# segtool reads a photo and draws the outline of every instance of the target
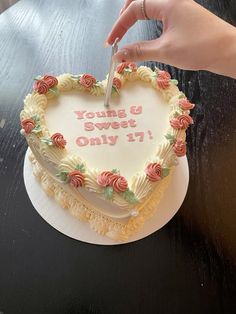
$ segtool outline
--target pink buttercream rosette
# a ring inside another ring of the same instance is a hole
[[[43,80],[39,80],[35,82],[33,86],[33,89],[39,93],[40,94],[45,94],[49,91],[49,87],[46,82],[43,81]]]
[[[78,170],[73,170],[75,171],[72,171],[68,173],[68,177],[70,182],[70,185],[76,188],[81,187],[83,186],[84,182],[85,179],[83,174]]]
[[[137,71],[137,65],[135,63],[131,62],[123,62],[121,63],[117,66],[116,71],[117,73],[121,74],[123,73],[125,69],[129,69],[133,72]]]
[[[167,89],[170,85],[170,81],[171,77],[169,73],[165,71],[159,71],[157,75],[157,86],[161,89]]]
[[[156,163],[150,163],[146,168],[145,170],[147,178],[151,181],[154,182],[161,180],[162,170],[162,168],[160,164]]]
[[[116,77],[114,77],[113,80],[112,84],[115,88],[119,90],[121,88],[122,84],[120,79]]]
[[[50,75],[46,75],[43,77],[43,81],[47,84],[49,88],[52,88],[56,86],[57,84],[58,86],[58,81],[56,77]]]
[[[122,176],[116,173],[114,173],[110,171],[103,171],[97,178],[97,182],[100,186],[104,187],[108,187],[108,186],[112,187],[115,192],[120,193],[118,192],[123,192],[127,190],[128,186],[127,180]]]
[[[173,149],[174,147],[174,151],[177,157],[181,157],[186,155],[186,143],[181,140],[182,139],[177,139],[175,143]]]
[[[21,122],[21,126],[23,130],[24,130],[26,134],[28,134],[34,129],[36,125],[34,120],[30,118],[28,119],[22,120]]]
[[[180,99],[179,101],[179,105],[182,110],[190,110],[194,108],[195,106],[196,105],[192,103],[187,99]]]
[[[93,76],[89,74],[84,74],[80,77],[79,82],[83,87],[87,88],[87,89],[92,87],[96,82],[96,78]]]
[[[124,177],[117,174],[113,174],[110,178],[110,180],[109,185],[113,188],[115,192],[120,193],[118,192],[123,192],[128,189],[128,184],[125,178]]]
[[[109,186],[110,180],[110,178],[113,174],[113,172],[109,171],[105,171],[103,172],[97,177],[97,181],[98,185],[103,186],[101,187],[105,187]]]
[[[55,87],[58,83],[58,81],[56,77],[49,75],[45,75],[43,78],[36,81],[33,86],[33,89],[39,93],[40,94],[46,94],[49,90],[51,88]]]
[[[193,120],[191,116],[187,115],[179,115],[179,116],[170,120],[170,123],[173,128],[178,130],[187,129],[191,123],[192,124],[193,124]]]
[[[54,145],[59,148],[62,149],[64,149],[66,145],[67,142],[66,141],[61,133],[56,133],[52,135],[51,138],[53,145]]]

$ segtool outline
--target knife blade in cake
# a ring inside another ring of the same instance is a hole
[[[105,107],[109,107],[109,103],[112,91],[112,86],[114,75],[116,64],[115,60],[114,62],[113,60],[113,56],[118,50],[118,44],[119,38],[116,38],[115,42],[113,43],[112,48],[111,58],[109,71],[108,78],[107,86],[106,91],[104,105]]]

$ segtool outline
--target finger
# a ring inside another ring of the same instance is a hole
[[[146,18],[143,11],[143,4],[144,4],[143,0],[135,0],[137,1],[132,1],[129,5],[123,12],[114,25],[111,31],[106,40],[106,42],[105,46],[112,45],[114,42],[117,37],[121,40],[124,35],[131,26],[134,25],[137,20],[145,20]],[[145,9],[147,16],[151,19],[157,19],[161,20],[162,18],[162,10],[165,5],[166,2],[162,0],[157,0],[154,7],[153,8],[153,3],[146,1]]]
[[[122,14],[118,19],[114,26],[113,27],[111,32],[108,36],[106,42],[111,45],[113,44],[116,38],[117,38],[121,39],[130,27],[135,24],[136,21],[139,20],[144,19],[144,17],[142,13],[140,1],[136,0],[137,1],[132,1],[125,11]]]
[[[117,62],[136,61],[151,61],[149,60],[156,61],[160,61],[161,55],[161,37],[155,40],[138,42],[131,45],[126,46],[120,50],[113,56],[113,60]]]
[[[120,12],[120,15],[124,12],[131,3],[132,2],[135,0],[126,0],[125,3]]]

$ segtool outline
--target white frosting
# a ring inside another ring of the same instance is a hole
[[[45,95],[39,95],[36,91],[26,97],[24,109],[21,113],[21,121],[31,119],[40,127],[39,134],[36,129],[28,134],[23,132],[33,153],[32,162],[35,176],[41,180],[42,186],[47,193],[54,196],[61,206],[68,209],[75,217],[89,222],[91,227],[99,233],[121,241],[133,234],[153,212],[161,198],[171,178],[170,174],[166,177],[157,182],[151,182],[147,176],[145,170],[149,163],[160,163],[161,167],[169,169],[171,174],[177,161],[173,146],[172,138],[185,140],[185,130],[177,130],[171,126],[169,120],[185,112],[179,107],[179,97],[185,97],[173,83],[166,89],[159,89],[156,80],[156,73],[146,67],[140,67],[132,73],[125,71],[121,74],[115,73],[116,77],[120,79],[122,87],[118,96],[116,92],[111,99],[109,110],[104,108],[104,97],[107,81],[98,82],[88,89],[82,86],[78,80],[79,76],[64,74],[58,77],[57,93],[49,92]],[[97,181],[99,174],[104,171],[110,171],[116,168],[128,182],[127,194],[114,192],[111,201],[106,199],[104,187],[100,186]],[[70,172],[83,168],[84,181],[83,187],[78,188],[71,185],[67,180],[60,177],[64,171]],[[51,143],[49,138],[56,133],[61,133],[67,141],[66,148],[62,149]]]
[[[113,96],[108,110],[125,110],[127,117],[122,118],[114,117],[89,118],[79,119],[75,111],[96,112],[104,111],[104,96],[96,97],[87,93],[80,93],[76,91],[61,94],[60,97],[49,100],[45,114],[45,118],[50,134],[58,132],[62,133],[67,141],[67,147],[68,154],[76,154],[86,161],[88,168],[100,169],[101,171],[115,169],[119,169],[121,174],[125,176],[128,181],[138,172],[143,168],[148,157],[153,155],[157,146],[163,139],[169,125],[169,106],[157,90],[153,89],[149,84],[139,81],[134,82],[127,82],[118,95]],[[117,122],[128,121],[132,119],[136,122],[130,122],[127,128],[100,130],[86,131],[83,125],[87,122],[95,124],[105,122]],[[111,144],[110,135],[113,142],[117,137],[117,141],[115,145],[104,144],[98,145],[88,145],[80,147],[76,144],[76,140],[80,137],[92,138],[98,137],[104,142],[104,138]],[[145,132],[143,142],[139,142],[139,136],[137,136],[135,142],[128,142],[127,133]],[[142,114],[131,114],[129,111],[132,106],[142,106]],[[131,126],[136,124],[136,128]],[[150,135],[148,131],[151,131]]]

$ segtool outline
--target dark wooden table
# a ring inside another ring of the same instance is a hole
[[[203,314],[236,313],[236,165],[236,81],[206,72],[188,72],[165,66],[179,82],[179,86],[196,105],[193,115],[196,124],[188,131],[188,155],[190,171],[190,183],[187,196],[180,211],[164,228],[147,238],[132,244],[111,247],[90,245],[70,239],[56,231],[39,216],[30,203],[23,182],[23,162],[27,144],[19,132],[19,115],[24,97],[30,90],[33,76],[44,73],[91,72],[99,79],[103,79],[108,69],[110,51],[103,49],[103,42],[117,16],[123,1],[95,0],[74,1],[70,0],[22,0],[0,15],[0,241],[0,313],[9,314],[97,313],[106,314],[156,313],[161,314]],[[160,35],[160,24],[154,21],[139,23],[129,31],[122,43],[154,38]],[[236,23],[236,1],[209,0],[201,2],[216,13],[232,23]]]

